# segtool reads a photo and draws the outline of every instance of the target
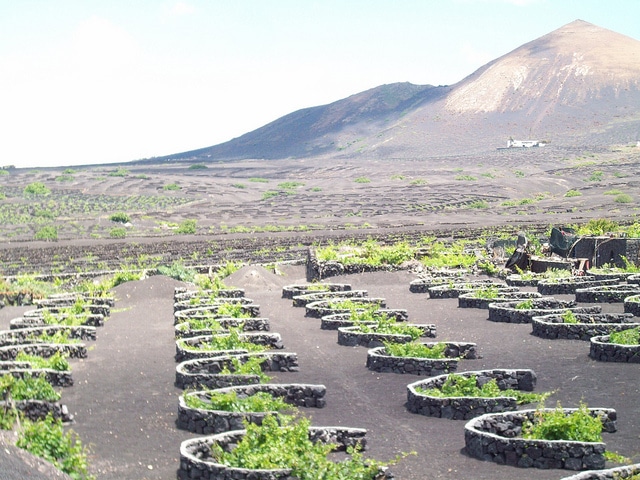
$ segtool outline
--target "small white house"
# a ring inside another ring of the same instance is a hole
[[[545,145],[545,143],[535,140],[517,140],[509,139],[507,143],[507,148],[524,148],[541,147]]]

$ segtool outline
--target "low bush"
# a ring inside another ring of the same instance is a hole
[[[34,237],[36,240],[57,241],[58,239],[58,232],[57,227],[51,225],[45,226],[41,228],[35,233]]]
[[[511,397],[515,398],[518,404],[525,404],[542,401],[551,394],[549,393],[541,393],[543,394],[524,392],[519,390],[509,389],[501,390],[498,385],[496,380],[492,379],[480,387],[477,386],[477,378],[474,374],[467,377],[456,374],[449,374],[446,381],[441,388],[418,388],[417,391],[422,394],[435,397],[479,397],[483,398],[504,397]]]
[[[28,196],[42,196],[47,195],[51,193],[51,191],[44,183],[40,182],[34,182],[29,184],[24,188],[23,193]]]
[[[123,224],[130,223],[130,217],[127,213],[123,212],[117,212],[109,216],[109,218],[112,222],[121,223]]]
[[[185,403],[191,408],[235,412],[279,412],[293,409],[294,407],[288,404],[281,397],[275,397],[267,392],[258,392],[251,395],[239,397],[237,392],[233,391],[222,393],[213,391],[209,391],[207,401],[196,395],[185,395]]]
[[[21,378],[17,378],[10,374],[5,374],[0,379],[0,398],[10,398],[15,401],[26,400],[37,400],[53,402],[60,400],[61,396],[43,376],[32,376],[28,374]]]
[[[610,343],[624,345],[640,345],[640,327],[637,327],[616,332],[612,332],[609,336]]]
[[[176,234],[195,234],[197,227],[197,221],[194,219],[186,219],[181,222],[176,230]]]
[[[219,462],[228,466],[249,469],[291,469],[291,476],[303,480],[339,480],[343,479],[358,480],[374,480],[382,467],[389,464],[369,459],[364,459],[358,449],[348,449],[349,458],[340,462],[333,462],[327,456],[335,449],[335,445],[311,441],[309,437],[310,420],[303,417],[288,417],[267,415],[261,425],[247,423],[245,434],[234,449],[226,451],[217,444],[212,445],[212,456]]]
[[[123,227],[113,227],[109,232],[109,236],[112,238],[126,238],[127,232],[125,228]]]
[[[25,450],[50,462],[55,466],[76,480],[91,480],[95,478],[88,473],[88,464],[87,459],[89,452],[87,448],[83,446],[77,435],[72,431],[65,432],[61,420],[55,419],[49,414],[45,420],[33,422],[25,419],[19,434],[16,445]]]
[[[385,351],[389,356],[402,357],[425,358],[430,359],[441,359],[446,358],[445,353],[447,345],[444,343],[438,343],[431,346],[413,342],[403,343],[383,342],[384,344]]]
[[[540,409],[535,412],[533,421],[528,421],[523,424],[522,431],[522,437],[526,439],[557,440],[562,440],[584,442],[602,442],[602,433],[603,425],[599,418],[592,415],[585,404],[581,403],[578,409],[569,414],[565,413],[559,402],[556,408],[549,411]]]

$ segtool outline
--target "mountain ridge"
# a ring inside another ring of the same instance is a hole
[[[640,41],[581,20],[576,20],[494,59],[451,86],[415,85],[407,82],[382,85],[325,105],[298,110],[232,140],[216,145],[167,156],[161,159],[198,161],[258,158],[323,157],[421,158],[436,155],[471,154],[502,146],[510,136],[544,138],[555,143],[571,145],[636,142],[640,136]]]

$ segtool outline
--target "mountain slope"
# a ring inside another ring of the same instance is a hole
[[[407,111],[411,111],[421,104],[443,95],[446,90],[444,87],[422,86],[405,83],[396,83],[373,88],[327,105],[308,108],[291,113],[255,130],[223,144],[170,156],[173,159],[191,159],[224,158],[228,159],[249,158],[283,158],[293,156],[311,156],[334,152],[341,147],[336,144],[336,134],[344,129],[366,135],[375,132]]]
[[[631,142],[640,138],[640,42],[581,20],[577,20],[528,43],[487,64],[453,86],[448,87],[418,86],[407,83],[384,85],[327,105],[300,110],[226,143],[169,157],[175,159],[203,159],[273,158],[322,156],[364,156],[392,158],[422,158],[435,155],[480,153],[504,145],[509,136],[545,139],[557,144],[586,146]]]

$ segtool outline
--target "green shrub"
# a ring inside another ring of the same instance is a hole
[[[246,189],[247,187],[247,185],[242,183],[235,183],[231,184],[232,187],[240,189]]]
[[[252,177],[248,179],[250,182],[261,183],[268,183],[269,181],[269,180],[264,178],[258,177]]]
[[[262,366],[267,359],[264,357],[253,356],[248,358],[244,362],[235,357],[231,357],[231,367],[225,364],[220,373],[224,375],[234,374],[239,375],[255,375],[259,377],[261,383],[267,383],[271,378],[263,372]]]
[[[194,270],[187,267],[180,261],[174,261],[170,266],[162,265],[157,267],[158,273],[180,281],[188,282],[192,282],[195,278],[195,274]]]
[[[6,169],[0,169],[0,176],[5,176],[10,174],[10,172]]]
[[[49,226],[45,226],[40,229],[35,233],[34,238],[37,240],[41,240],[54,241],[58,240],[58,234],[57,227],[50,225]]]
[[[583,194],[579,191],[574,189],[571,189],[566,192],[564,196],[567,197],[575,197],[580,196]]]
[[[609,336],[609,342],[614,344],[629,345],[640,345],[640,327],[635,328],[628,329],[617,332],[612,332]]]
[[[618,189],[613,189],[604,192],[604,195],[619,195],[624,193],[624,192]]]
[[[476,177],[469,175],[459,175],[455,177],[455,180],[460,181],[477,181],[477,177]]]
[[[23,193],[26,195],[38,196],[42,196],[50,194],[51,190],[45,185],[41,182],[34,182],[29,184],[24,188]]]
[[[208,401],[201,398],[195,395],[188,395],[184,396],[185,402],[190,408],[234,412],[278,412],[288,410],[292,410],[294,407],[288,404],[280,397],[275,397],[268,392],[257,392],[251,395],[239,397],[236,391],[223,392],[208,391]]]
[[[261,425],[246,424],[246,432],[235,448],[230,451],[225,450],[217,444],[212,445],[212,456],[219,462],[228,466],[249,469],[290,469],[292,477],[302,480],[341,480],[345,479],[356,480],[374,480],[379,473],[381,468],[388,464],[369,459],[364,459],[356,447],[348,450],[349,458],[340,462],[332,462],[327,456],[336,446],[319,442],[313,443],[309,437],[310,420],[299,416],[295,422],[292,417],[267,415]]]
[[[117,212],[110,215],[109,219],[113,222],[121,223],[123,224],[130,223],[130,217],[127,213],[121,212]]]
[[[167,184],[163,186],[163,190],[172,191],[182,190],[181,189],[182,187],[175,183],[170,183],[172,184]]]
[[[249,318],[250,314],[246,312],[242,304],[229,301],[230,302],[224,302],[219,305],[216,313],[218,317],[239,318]]]
[[[197,221],[194,219],[186,219],[181,222],[176,230],[176,234],[195,234],[197,229]]]
[[[578,323],[577,317],[575,315],[573,311],[567,309],[562,315],[562,317],[563,323],[574,324]]]
[[[188,169],[193,170],[207,169],[208,167],[204,164],[193,164],[189,166]]]
[[[11,374],[6,374],[0,377],[0,397],[5,399],[8,395],[13,400],[17,401],[26,400],[38,400],[52,402],[58,401],[61,396],[46,379],[44,376],[32,376],[27,374],[22,378],[16,378]]]
[[[293,181],[289,181],[287,182],[283,182],[278,184],[278,188],[280,188],[284,190],[292,190],[305,185],[303,182]]]
[[[262,196],[262,200],[266,200],[277,196],[281,194],[280,193],[279,191],[269,190],[265,192],[264,192]]]
[[[16,445],[25,450],[50,462],[55,466],[75,479],[80,480],[90,480],[95,478],[88,473],[88,466],[87,459],[89,452],[82,444],[80,440],[72,430],[65,433],[61,420],[55,419],[49,414],[45,420],[33,422],[25,419],[23,425],[19,433]]]
[[[265,350],[265,347],[241,338],[241,330],[238,328],[231,328],[227,334],[214,335],[209,339],[200,343],[196,346],[189,345],[184,339],[177,342],[184,349],[192,351],[214,351],[237,350],[246,350],[250,352],[261,352]]]
[[[557,440],[562,440],[584,442],[602,442],[602,431],[603,427],[601,419],[593,416],[584,403],[581,403],[578,409],[569,414],[566,414],[559,403],[556,408],[549,411],[537,410],[532,421],[527,421],[523,424],[522,431],[522,437],[526,439]]]
[[[515,305],[515,309],[522,310],[529,310],[534,308],[534,302],[532,299],[528,299],[518,303]]]
[[[417,178],[419,179],[415,179],[409,182],[410,185],[424,185],[428,183],[425,179],[423,179]]]
[[[485,209],[489,208],[489,203],[484,200],[477,200],[475,201],[474,201],[469,204],[469,208],[478,209]]]
[[[125,238],[127,233],[126,229],[123,227],[115,227],[110,230],[109,235],[112,238]]]
[[[354,180],[357,183],[370,183],[371,181],[369,178],[365,177],[359,177]]]
[[[519,178],[521,178],[525,177],[525,173],[523,171],[519,170],[515,170],[514,173],[515,176]]]
[[[28,362],[35,369],[52,369],[58,371],[69,371],[70,367],[69,363],[65,355],[58,351],[51,356],[46,358],[41,356],[27,354],[23,352],[19,352],[15,360],[19,362]]]
[[[586,224],[579,226],[576,230],[576,234],[580,236],[601,236],[605,234],[610,232],[614,232],[620,229],[619,225],[617,222],[606,219],[601,218],[599,219],[593,219],[589,220]]]
[[[479,397],[484,398],[507,397],[515,398],[518,404],[525,404],[542,401],[551,394],[545,393],[540,394],[523,392],[523,391],[511,389],[501,390],[498,385],[495,378],[483,384],[481,388],[477,386],[477,378],[474,374],[467,377],[456,374],[449,374],[446,381],[441,388],[418,388],[417,391],[425,395],[441,398],[454,397]]]
[[[604,177],[604,173],[601,171],[597,170],[592,173],[586,180],[586,181],[593,182],[598,182],[602,181]]]
[[[72,175],[68,175],[64,174],[66,175],[60,175],[56,177],[55,176],[55,181],[60,182],[70,182],[74,181],[74,177]]]
[[[108,173],[110,174],[107,174],[111,177],[125,177],[129,174],[128,170],[122,167],[120,167],[115,170]]]
[[[633,198],[630,195],[626,194],[620,194],[615,197],[614,200],[617,203],[622,203],[624,204],[633,202]]]
[[[388,356],[436,359],[441,359],[446,358],[445,352],[447,345],[441,342],[431,346],[413,342],[403,343],[383,342],[385,350]]]

